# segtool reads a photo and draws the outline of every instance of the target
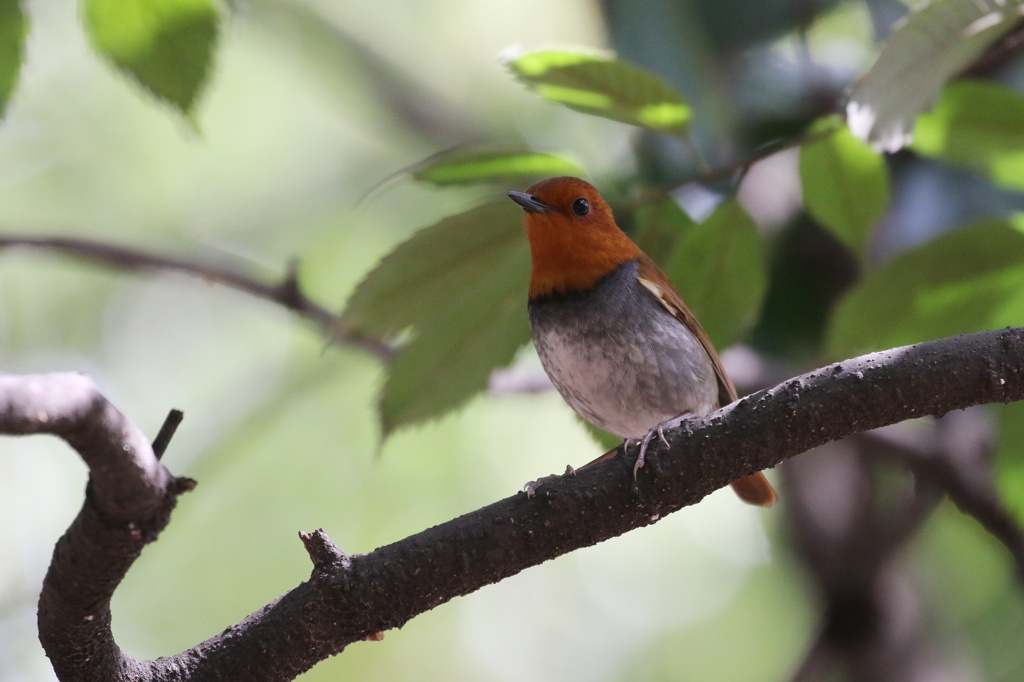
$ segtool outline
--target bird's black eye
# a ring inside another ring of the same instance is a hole
[[[578,216],[582,217],[587,215],[590,210],[590,203],[584,198],[578,198],[572,205],[573,212]]]

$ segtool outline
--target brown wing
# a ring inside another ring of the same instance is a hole
[[[719,406],[723,406],[738,400],[736,388],[726,373],[719,357],[709,337],[697,319],[684,303],[681,297],[667,276],[650,259],[644,258],[639,263],[638,281],[675,317],[697,338],[712,362],[719,383]]]
[[[644,256],[639,263],[638,280],[652,295],[698,339],[711,360],[717,377],[719,388],[719,406],[723,406],[738,400],[736,388],[726,373],[719,357],[707,334],[691,311],[687,307],[672,283],[653,262]],[[744,502],[765,507],[771,506],[777,499],[775,491],[761,471],[734,481],[731,485],[734,491]]]

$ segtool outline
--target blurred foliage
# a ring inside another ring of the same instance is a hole
[[[858,140],[846,128],[836,129],[836,121],[823,118],[810,127],[810,136],[823,135],[822,139],[812,141],[800,146],[800,175],[805,207],[809,214],[832,233],[858,256],[862,255],[867,246],[871,231],[884,214],[889,202],[889,174],[884,159]]]
[[[667,84],[655,75],[622,61],[580,53],[561,51],[541,51],[508,58],[506,64],[515,76],[529,85],[541,97],[564,105],[579,112],[596,115],[639,126],[655,131],[679,135],[687,134],[691,111],[684,99]]]
[[[687,302],[717,347],[726,347],[741,339],[757,319],[766,288],[766,269],[763,243],[752,220],[736,200],[726,200],[704,222],[687,231],[675,247],[665,266],[665,272],[687,295]]]
[[[481,182],[486,180],[511,186],[528,185],[531,181],[553,176],[566,175],[581,176],[585,174],[580,166],[562,157],[552,154],[535,152],[526,148],[475,149],[455,149],[432,157],[425,162],[409,170],[414,179],[442,186]]]
[[[19,0],[1,0],[0,5],[0,118],[6,109],[7,102],[17,82],[23,57],[24,38],[27,31],[26,19],[21,9]]]
[[[632,217],[635,224],[631,235],[634,242],[664,269],[669,259],[677,251],[676,246],[683,237],[691,232],[696,225],[695,221],[684,211],[677,201],[668,196],[659,196],[657,200],[641,203],[636,209]]]
[[[868,273],[849,293],[837,308],[832,320],[828,348],[833,359],[841,359],[874,349],[894,347],[941,337],[1014,325],[1024,319],[1024,216],[1017,215],[1011,220],[984,222],[940,237],[916,249],[902,254],[883,266]]]
[[[301,257],[300,283],[311,296],[342,309],[342,322],[396,347],[391,364],[325,341],[313,329],[260,301],[176,276],[111,273],[12,250],[0,252],[0,365],[6,371],[87,370],[149,434],[170,406],[184,407],[187,418],[165,460],[174,472],[200,479],[199,489],[183,499],[168,530],[131,571],[113,606],[118,642],[139,657],[172,654],[221,629],[295,585],[310,570],[293,532],[323,526],[347,552],[367,551],[506,495],[526,481],[565,467],[551,453],[574,452],[576,466],[597,454],[585,431],[552,391],[477,399],[498,367],[536,377],[541,369],[529,348],[524,302],[529,260],[520,210],[502,195],[553,174],[587,174],[614,206],[617,221],[666,269],[720,348],[739,343],[790,371],[862,352],[1024,320],[1024,201],[1014,191],[1024,187],[1024,66],[1013,52],[990,48],[1021,4],[936,0],[907,18],[882,48],[894,3],[680,0],[500,4],[459,0],[398,3],[251,0],[222,6],[204,0],[25,2],[33,23],[30,41],[18,2],[0,3],[0,107],[18,81],[0,132],[0,211],[6,231],[102,238],[154,250],[262,262],[274,274],[293,256]],[[726,492],[644,530],[546,565],[416,619],[381,643],[357,646],[312,670],[304,679],[415,679],[427,668],[449,680],[786,679],[819,627],[815,593],[785,544],[781,516],[740,507]],[[34,634],[33,605],[50,550],[80,502],[83,474],[59,443],[26,439],[2,444],[0,488],[0,561],[0,679],[52,679]],[[1024,668],[1018,646],[1004,639],[1024,625],[1021,600],[1005,598],[1013,573],[1002,548],[945,504],[899,567],[928,597],[928,615],[974,679],[1019,680]],[[1015,404],[999,410],[996,477],[1006,505],[1024,519],[1024,429]],[[991,58],[973,80],[946,81],[988,47]],[[917,138],[899,154],[882,156],[856,137],[893,149],[917,120]],[[864,72],[844,122],[832,117],[846,89]],[[203,133],[197,136],[155,103],[170,103]],[[86,43],[140,85],[133,89],[97,59]],[[535,50],[548,42],[580,47]],[[378,461],[379,433],[390,436]]]
[[[175,105],[185,116],[190,113],[209,72],[219,27],[219,15],[211,0],[84,0],[85,25],[91,40],[98,52],[136,79],[140,85],[156,97]]]
[[[1020,190],[1024,188],[1024,132],[1019,124],[1024,117],[1024,95],[1001,85],[985,81],[965,80],[952,83],[947,87],[933,110],[921,116],[915,129],[913,148],[919,154],[954,164],[960,164],[980,170],[997,183]]]
[[[999,437],[995,459],[998,475],[997,481],[1002,498],[1006,500],[1011,511],[1017,518],[1024,518],[1024,457],[1021,457],[1020,444],[1024,442],[1024,403],[1019,402],[999,407],[997,411],[1000,425]]]
[[[936,0],[917,6],[891,35],[870,70],[858,82],[849,96],[847,110],[853,134],[893,153],[910,140],[916,117],[934,104],[948,80],[970,65],[997,40],[1014,28],[1020,21],[1024,0]]]

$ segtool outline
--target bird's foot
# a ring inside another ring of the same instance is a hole
[[[575,475],[576,471],[571,465],[567,465],[565,471],[562,475],[554,474],[540,478],[534,481],[530,481],[523,486],[523,490],[527,493],[528,498],[532,498],[540,487],[541,486],[553,480],[555,480],[564,476]]]
[[[665,429],[677,427],[684,421],[694,416],[692,412],[685,412],[677,416],[664,421],[651,428],[646,435],[641,438],[627,439],[623,449],[628,448],[630,440],[635,440],[640,447],[639,452],[633,470],[634,480],[636,480],[639,469],[643,467],[645,463],[646,452],[648,447],[656,436],[666,448],[670,446],[664,434]]]

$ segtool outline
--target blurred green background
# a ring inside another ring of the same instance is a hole
[[[511,45],[608,48],[661,74],[689,97],[698,114],[695,141],[711,164],[728,162],[761,140],[795,132],[873,58],[879,28],[903,11],[899,3],[756,2],[409,0],[250,0],[227,7],[213,72],[191,123],[95,56],[83,35],[80,7],[68,0],[26,2],[32,25],[19,85],[0,128],[0,232],[99,238],[156,252],[240,264],[274,281],[296,257],[306,293],[339,312],[354,287],[381,257],[419,228],[500,192],[480,188],[437,189],[390,175],[442,149],[465,143],[511,142],[567,154],[609,184],[632,175],[668,187],[692,171],[686,150],[611,121],[584,116],[542,101],[508,76],[496,57]],[[164,461],[173,473],[198,479],[198,489],[182,498],[169,527],[130,572],[113,603],[115,635],[126,652],[144,658],[172,655],[209,637],[306,579],[311,565],[295,533],[322,527],[348,553],[366,552],[514,493],[536,477],[589,460],[599,449],[554,392],[479,396],[458,414],[395,434],[379,451],[375,397],[384,376],[379,360],[356,348],[330,346],[312,325],[267,302],[181,275],[116,272],[39,252],[0,251],[0,369],[13,373],[83,370],[151,437],[172,406],[186,415]],[[653,526],[537,567],[425,614],[377,643],[360,643],[307,673],[305,680],[788,680],[816,635],[820,613],[813,581],[793,554],[783,527],[786,497],[781,506],[766,512],[739,504],[726,490]],[[0,440],[0,680],[54,679],[35,634],[35,604],[53,545],[81,506],[86,469],[56,438],[31,437]],[[961,679],[1021,679],[1024,659],[1017,640],[1023,619],[1010,562],[996,543],[945,502],[900,559],[964,675]],[[752,171],[740,197],[764,233],[827,253],[811,301],[793,302],[786,292],[808,269],[775,283],[766,305],[776,322],[754,329],[760,348],[788,349],[789,361],[811,367],[822,335],[822,310],[854,275],[834,243],[793,218],[800,201],[795,154],[782,154]],[[880,254],[938,233],[949,216],[931,216],[879,236]],[[939,174],[892,210],[908,217],[963,177]],[[537,372],[533,349],[525,349],[517,366]],[[794,30],[817,16],[812,32]]]

